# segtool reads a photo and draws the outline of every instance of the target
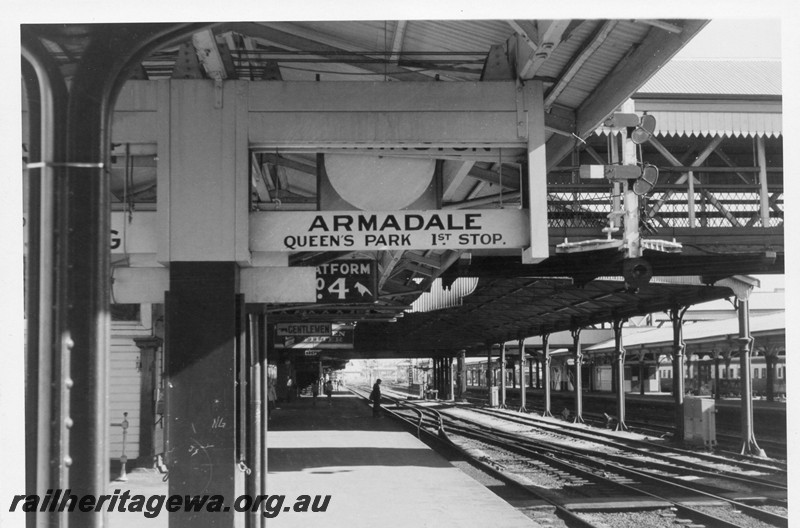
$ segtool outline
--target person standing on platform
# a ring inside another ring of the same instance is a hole
[[[373,417],[378,419],[381,415],[381,409],[380,405],[381,399],[381,391],[380,387],[382,380],[378,378],[376,382],[373,386],[372,391],[370,398],[373,403]]]
[[[332,405],[332,401],[333,385],[332,381],[330,379],[325,382],[324,389],[324,391],[326,395],[328,400],[329,406]]]
[[[286,386],[287,394],[287,400],[288,402],[292,402],[294,398],[295,387],[292,379],[291,376],[287,376]]]
[[[312,388],[313,406],[316,406],[317,400],[319,393],[319,384],[320,380],[319,379],[315,379],[312,384]]]
[[[276,408],[277,396],[275,388],[275,382],[272,378],[268,378],[267,401],[268,399],[268,420],[271,419],[271,415],[275,408]]]

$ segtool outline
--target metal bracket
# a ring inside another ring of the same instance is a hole
[[[527,112],[526,113],[523,85],[518,76],[515,80],[515,90],[516,110],[517,132],[518,138],[525,139],[528,137],[528,133]]]

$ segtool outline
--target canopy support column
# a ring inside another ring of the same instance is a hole
[[[628,429],[625,422],[626,404],[625,397],[624,368],[626,352],[622,342],[622,331],[625,320],[616,318],[613,322],[613,328],[615,344],[614,357],[614,366],[617,381],[616,388],[617,420],[616,430],[624,431]]]
[[[506,377],[506,347],[504,342],[501,346],[500,357],[500,408],[506,408],[506,392],[507,386]]]
[[[525,356],[524,339],[520,338],[518,341],[519,358],[520,368],[520,397],[521,401],[520,403],[519,412],[528,412],[526,406],[526,391],[527,387],[525,381],[525,368],[527,360]]]
[[[673,328],[673,352],[672,356],[673,376],[673,392],[675,412],[675,417],[676,439],[682,440],[684,436],[684,405],[685,383],[684,377],[685,345],[682,332],[683,318],[688,307],[681,308],[676,306],[670,310],[670,316]]]
[[[737,307],[739,327],[740,366],[741,388],[741,416],[742,438],[743,442],[741,451],[742,455],[751,455],[761,457],[766,457],[765,451],[758,446],[755,438],[753,424],[752,383],[751,358],[754,340],[750,334],[749,321],[749,300],[741,297],[737,302]]]
[[[573,355],[575,367],[574,387],[575,401],[575,416],[573,420],[574,423],[584,423],[582,415],[583,404],[582,399],[582,361],[583,357],[580,337],[581,327],[570,330],[573,340],[574,351]]]
[[[551,408],[551,389],[550,385],[551,371],[550,372],[552,358],[550,353],[549,342],[549,334],[542,334],[543,354],[543,361],[542,380],[544,387],[544,409],[542,415],[548,417],[552,417]]]

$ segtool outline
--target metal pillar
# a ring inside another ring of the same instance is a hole
[[[688,307],[675,307],[670,310],[670,314],[673,330],[673,352],[672,356],[673,376],[673,391],[675,414],[675,419],[676,439],[682,441],[684,437],[684,395],[685,391],[684,374],[684,362],[685,344],[683,340],[682,328],[683,318]]]
[[[467,388],[466,369],[466,353],[463,349],[459,354],[457,365],[458,373],[458,394],[460,398],[464,398],[466,393]]]
[[[37,216],[38,268],[35,272],[39,301],[27,309],[37,311],[27,337],[39,350],[29,348],[28,357],[39,372],[35,385],[53,387],[36,397],[36,482],[28,481],[36,490],[69,488],[75,496],[102,495],[109,481],[107,359],[109,340],[110,255],[109,251],[110,199],[108,169],[111,115],[117,95],[126,79],[127,68],[159,45],[196,26],[139,24],[131,27],[101,26],[93,30],[67,93],[62,74],[46,58],[36,27],[22,27],[23,56],[36,71],[41,93],[40,106],[34,102],[34,116],[40,108],[42,131],[39,166],[27,169],[41,169]],[[106,525],[107,513],[77,511],[42,515],[33,520],[38,526],[67,526],[98,527]]]
[[[493,385],[492,366],[491,368],[492,360],[492,345],[488,343],[486,344],[487,350],[487,355],[486,378],[486,383],[487,387],[491,387]]]
[[[521,400],[519,412],[528,412],[526,406],[526,395],[527,387],[525,381],[525,368],[527,360],[526,360],[524,344],[524,339],[520,338],[518,341],[518,348],[520,356],[520,400]]]
[[[447,370],[447,358],[443,357],[439,357],[439,372],[440,382],[439,399],[446,399],[448,381]]]
[[[543,354],[542,382],[544,386],[544,409],[542,415],[548,417],[552,417],[551,408],[551,402],[550,371],[552,358],[550,354],[549,341],[549,334],[542,334]]]
[[[582,361],[583,357],[580,338],[581,328],[575,328],[570,331],[573,338],[574,351],[573,355],[575,367],[574,389],[575,405],[575,415],[573,419],[573,423],[584,423],[582,415]]]
[[[67,304],[65,287],[67,270],[66,233],[55,228],[66,223],[66,185],[65,170],[57,165],[65,160],[64,152],[66,124],[67,89],[59,69],[38,40],[27,33],[24,25],[22,31],[23,76],[29,101],[30,135],[28,168],[29,186],[28,249],[26,291],[27,342],[26,349],[26,493],[44,496],[47,489],[64,489],[68,487],[68,429],[64,426],[69,399],[67,380],[69,376],[69,359],[62,335]],[[66,524],[66,513],[43,512],[27,518],[27,526],[61,526]]]
[[[258,338],[257,345],[258,358],[261,366],[261,414],[262,418],[261,437],[261,442],[257,447],[260,451],[260,459],[258,489],[260,494],[267,494],[267,476],[268,472],[267,451],[267,435],[269,427],[269,404],[268,393],[269,385],[268,352],[268,338],[267,315],[262,313],[257,315],[257,334]],[[266,527],[266,518],[261,514],[258,526],[262,528]]]
[[[264,417],[262,403],[262,366],[260,350],[260,336],[259,315],[255,313],[248,313],[247,318],[247,349],[246,354],[249,372],[247,421],[246,425],[247,433],[246,460],[242,462],[247,464],[251,471],[246,475],[246,492],[252,496],[260,493],[262,464],[261,459],[262,454],[261,447],[263,440]],[[259,525],[263,516],[258,511],[248,513],[247,526],[253,528]]]
[[[533,371],[535,362],[536,368],[536,388],[541,388],[541,383],[539,375],[539,366],[540,364],[537,351],[533,350],[531,356],[533,360],[528,362],[529,386],[530,388],[534,388],[533,381],[534,374]]]
[[[754,341],[750,333],[749,322],[749,299],[737,299],[737,308],[739,327],[739,337],[738,337],[740,357],[741,416],[742,442],[741,454],[753,455],[766,458],[766,453],[757,444],[754,433],[753,422],[751,355]]]
[[[720,353],[716,348],[712,351],[714,362],[715,377],[714,400],[720,400],[720,373],[719,369],[720,363]]]
[[[447,361],[447,369],[449,381],[449,388],[448,401],[455,401],[455,377],[453,374],[453,358],[448,356]]]
[[[757,156],[757,160],[759,169],[760,197],[760,212],[761,226],[765,228],[770,227],[770,209],[768,185],[765,148],[765,141],[763,136],[756,136]]]
[[[614,356],[614,370],[617,381],[616,388],[617,425],[614,430],[628,430],[625,420],[626,406],[624,380],[624,368],[626,351],[623,346],[622,339],[622,331],[625,320],[616,318],[613,322],[613,330],[615,343]]]
[[[500,403],[500,408],[506,408],[506,391],[507,387],[506,376],[507,372],[506,367],[506,347],[504,342],[501,346],[500,357]]]
[[[431,368],[432,382],[432,386],[431,390],[438,390],[438,358],[432,356]]]
[[[646,375],[645,366],[645,353],[643,349],[638,352],[639,360],[639,368],[640,390],[640,395],[645,395],[645,373]]]

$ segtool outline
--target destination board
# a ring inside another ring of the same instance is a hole
[[[530,231],[528,211],[515,208],[503,209],[376,212],[356,211],[274,211],[251,213],[251,248],[255,251],[297,252],[304,251],[347,251],[457,249],[507,249],[524,248],[530,246]]]

